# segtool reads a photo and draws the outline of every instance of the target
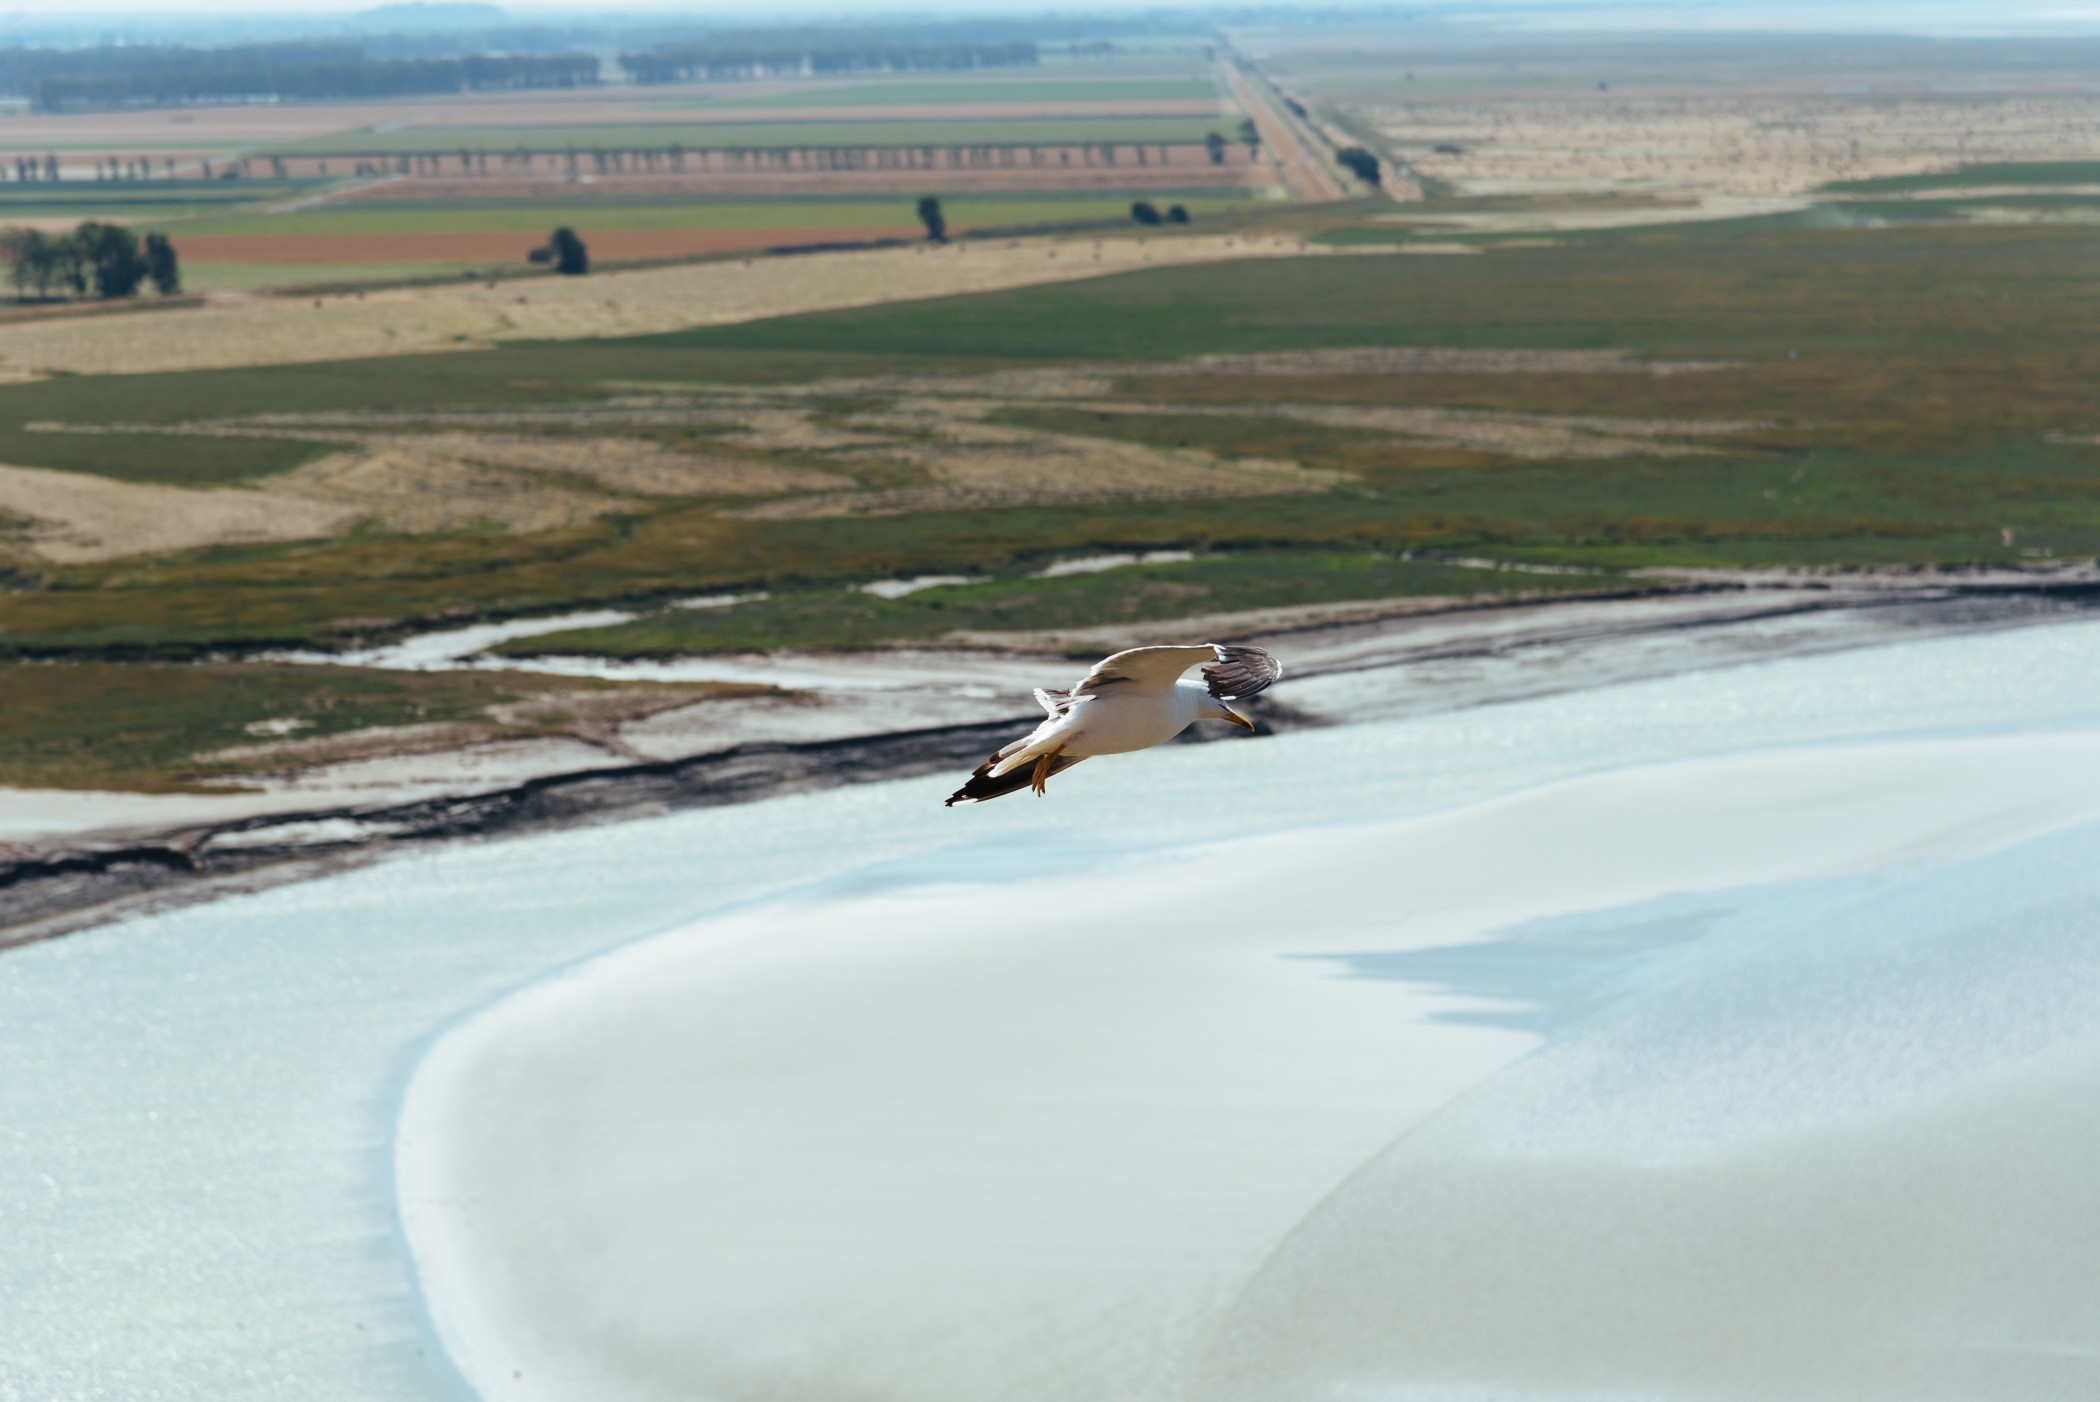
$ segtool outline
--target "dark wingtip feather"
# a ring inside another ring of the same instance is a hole
[[[1246,699],[1262,692],[1282,677],[1284,668],[1263,648],[1239,645],[1213,644],[1220,660],[1202,669],[1207,688],[1220,701]]]
[[[975,770],[967,782],[944,802],[944,808],[962,804],[987,801],[1030,786],[1034,765],[1024,765],[1001,776],[991,777],[990,770],[1000,757],[996,755]],[[1063,756],[1052,759],[1050,774],[1055,775],[1079,761]]]

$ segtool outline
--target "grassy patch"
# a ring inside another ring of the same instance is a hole
[[[226,438],[150,433],[75,433],[0,429],[0,463],[86,473],[127,481],[186,486],[217,485],[250,480],[287,471],[340,447],[286,439]]]
[[[1166,76],[1121,79],[1078,76],[1067,78],[1003,78],[993,81],[920,81],[858,82],[749,97],[726,93],[696,105],[739,109],[1010,104],[1044,104],[1062,102],[1193,100],[1216,97],[1217,86],[1207,79]]]
[[[2100,161],[2056,161],[1971,164],[1946,172],[1834,182],[1821,187],[1825,192],[1859,194],[1900,194],[1982,187],[2068,185],[2100,185]]]
[[[329,205],[283,215],[249,214],[193,221],[180,227],[179,237],[260,236],[280,237],[471,232],[543,234],[557,225],[570,225],[587,236],[594,230],[815,230],[893,225],[916,229],[915,197],[742,201],[693,197],[679,200],[551,203],[369,201]],[[1131,196],[1117,193],[1090,196],[1058,193],[1039,196],[954,197],[942,201],[952,227],[960,229],[1127,217]],[[1203,179],[1203,167],[1159,167],[1164,189],[1152,197],[1178,201],[1200,214],[1257,203],[1251,195],[1220,195],[1216,190],[1176,191],[1174,179]]]
[[[1914,346],[1918,338],[2010,341],[2023,334],[2066,345],[2082,335],[2074,308],[2100,290],[2091,234],[2070,228],[1879,230],[1871,237],[1816,231],[1735,240],[1726,258],[1684,229],[1586,244],[1495,251],[1481,257],[1401,259],[1283,258],[1248,267],[1210,265],[1139,271],[1088,282],[705,328],[648,339],[645,344],[984,356],[1017,360],[1178,358],[1220,351],[1282,351],[1337,346],[1460,346],[1618,348],[1653,354],[1783,355],[1790,349],[1885,353]]]
[[[394,672],[323,666],[75,663],[0,665],[0,784],[27,787],[164,791],[196,788],[203,779],[295,766],[267,753],[238,757],[214,756],[219,750],[263,745],[280,735],[307,742],[356,731],[437,723],[468,723],[490,736],[546,733],[574,720],[574,706],[621,689],[612,684],[490,672]],[[696,699],[710,688],[672,689]]]
[[[1725,360],[1734,368],[1671,375],[1531,373],[1135,375],[1101,406],[1017,405],[1012,420],[1038,429],[1220,454],[1286,458],[1350,475],[1336,490],[1300,496],[1028,507],[795,521],[736,520],[708,501],[640,503],[629,514],[539,534],[380,535],[33,570],[0,595],[0,651],[21,655],[193,656],[228,647],[323,644],[446,620],[749,587],[786,591],[892,574],[1018,571],[1050,555],[1149,549],[1370,553],[1434,550],[1606,564],[1959,563],[2100,552],[2100,450],[2055,438],[2100,433],[2087,309],[2100,293],[2100,239],[2070,226],[1946,227],[1848,232],[1672,233],[1449,259],[1317,257],[1143,271],[1095,281],[850,310],[656,336],[316,365],[0,384],[0,462],[61,450],[111,455],[75,469],[137,473],[142,448],[196,451],[201,440],[132,441],[23,432],[34,421],[159,423],[270,411],[542,406],[654,386],[763,385],[849,376],[1378,345],[1622,349],[1637,355]],[[1206,418],[1180,408],[1314,402],[1750,422],[1702,456],[1540,461],[1262,415]],[[905,615],[870,612],[883,628]]]
[[[217,261],[195,258],[183,261],[182,268],[185,289],[192,292],[252,291],[331,288],[364,283],[457,278],[491,269],[493,260],[466,261],[392,260],[349,263],[320,261],[269,262],[249,261]]]
[[[1224,556],[1173,564],[1135,565],[1087,575],[995,579],[979,584],[930,588],[890,601],[850,588],[790,593],[725,609],[669,611],[619,626],[543,635],[497,649],[510,655],[577,653],[630,657],[787,648],[860,648],[898,640],[933,640],[955,632],[1000,632],[1069,629],[1176,619],[1201,614],[1395,597],[1477,597],[1596,588],[1618,582],[1610,576],[1544,575],[1481,569],[1362,553],[1275,553]]]
[[[883,146],[1068,145],[1111,142],[1197,143],[1219,123],[1214,117],[1118,116],[1113,117],[908,119],[891,121],[710,122],[689,124],[587,125],[549,127],[420,127],[381,132],[368,130],[332,133],[278,147],[277,154],[313,155],[419,153],[450,155],[462,151],[561,153],[572,149],[587,160],[591,151],[731,150]]]

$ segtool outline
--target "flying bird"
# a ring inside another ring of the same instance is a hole
[[[1223,719],[1252,731],[1255,723],[1224,703],[1257,695],[1282,677],[1283,669],[1268,652],[1256,647],[1199,644],[1140,647],[1113,654],[1097,664],[1069,691],[1037,689],[1033,694],[1049,715],[1032,733],[1001,748],[974,772],[967,783],[946,800],[946,806],[985,801],[1027,787],[1042,796],[1048,779],[1091,757],[1142,750],[1166,742],[1197,720]],[[1202,663],[1201,682],[1180,680],[1184,672]]]

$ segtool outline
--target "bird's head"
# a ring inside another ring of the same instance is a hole
[[[1251,719],[1214,698],[1206,696],[1202,718],[1224,720],[1252,732],[1256,730],[1256,725]]]

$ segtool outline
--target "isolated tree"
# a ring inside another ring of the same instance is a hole
[[[1239,139],[1248,147],[1250,160],[1258,155],[1260,143],[1259,129],[1251,118],[1246,118],[1241,121],[1239,128]]]
[[[1190,222],[1190,217],[1185,207],[1179,204],[1174,204],[1166,212],[1166,223],[1186,225]]]
[[[1226,138],[1216,131],[1210,131],[1203,140],[1212,164],[1223,164],[1228,144]]]
[[[584,243],[570,227],[563,226],[554,230],[547,245],[554,270],[560,274],[576,276],[588,273],[588,255]]]
[[[917,216],[925,227],[928,240],[935,243],[946,242],[946,222],[939,198],[928,196],[920,199],[917,205]]]
[[[1161,214],[1155,206],[1146,201],[1136,201],[1130,207],[1131,218],[1140,225],[1157,226],[1163,222]]]
[[[147,276],[160,295],[174,295],[180,292],[180,273],[176,252],[170,240],[163,234],[149,233],[144,238],[144,255]]]
[[[1352,146],[1337,150],[1336,159],[1367,185],[1377,186],[1381,184],[1382,176],[1380,163],[1376,155],[1367,149],[1359,146]]]

